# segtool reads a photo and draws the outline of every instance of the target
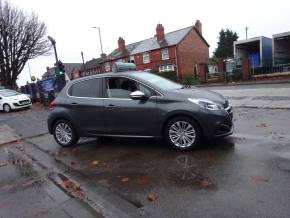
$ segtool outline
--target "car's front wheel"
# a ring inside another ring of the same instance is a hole
[[[185,151],[187,150],[191,150],[197,147],[199,143],[201,135],[200,136],[200,131],[196,123],[191,119],[187,117],[176,117],[169,121],[166,126],[165,131],[165,137],[167,141],[172,147],[176,149]]]
[[[8,113],[11,112],[11,108],[9,104],[4,104],[3,107],[4,112]]]
[[[58,120],[54,125],[53,130],[53,134],[55,139],[58,144],[64,147],[68,147],[76,144],[79,138],[71,123],[65,120]]]

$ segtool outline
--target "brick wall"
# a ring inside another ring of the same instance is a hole
[[[168,48],[169,55],[169,59],[165,60],[162,60],[161,49],[153,50],[149,52],[150,59],[150,63],[144,64],[143,61],[143,53],[138,54],[134,55],[134,60],[138,71],[139,70],[143,70],[150,69],[158,71],[160,65],[173,64],[174,66],[175,62],[175,46]],[[116,60],[111,60],[113,61],[108,61],[110,64],[110,70],[112,70],[112,67]],[[126,57],[122,58],[124,62],[128,62],[129,61],[129,57]],[[105,63],[103,63],[102,65],[103,73],[105,70]]]
[[[206,63],[208,63],[209,55],[209,49],[205,42],[199,36],[193,28],[188,35],[182,41],[177,47],[178,66],[179,70],[179,75],[180,79],[182,78],[184,74],[188,74],[189,73],[193,75],[195,67],[195,64]]]
[[[138,70],[153,69],[152,70],[158,71],[160,65],[175,64],[175,46],[168,48],[169,57],[170,58],[166,60],[162,60],[162,58],[161,49],[154,50],[149,52],[150,59],[150,63],[144,64],[143,61],[143,53],[139,54],[137,54],[134,56],[135,62],[137,69]]]

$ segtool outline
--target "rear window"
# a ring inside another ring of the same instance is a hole
[[[97,79],[93,79],[87,80],[73,84],[70,88],[68,92],[70,96],[79,97],[86,97],[97,98],[102,97],[102,79],[100,78],[95,78]]]

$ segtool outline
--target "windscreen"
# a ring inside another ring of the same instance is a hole
[[[143,80],[147,81],[157,87],[158,87],[163,90],[179,89],[183,86],[170,80],[164,78],[157,75],[156,75],[149,73],[141,72],[143,73],[135,73],[133,74],[134,76]]]

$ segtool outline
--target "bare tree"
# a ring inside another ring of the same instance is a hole
[[[46,25],[38,19],[37,15],[33,13],[28,14],[17,8],[12,6],[9,2],[0,0],[0,83],[5,86],[14,87],[18,76],[20,74],[28,60],[48,53],[51,47],[48,41],[45,37],[46,33]]]

